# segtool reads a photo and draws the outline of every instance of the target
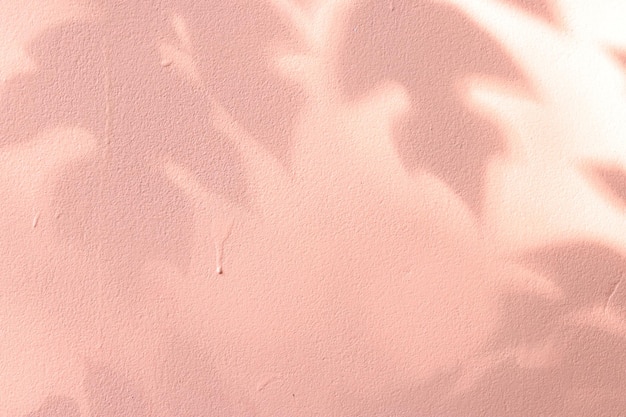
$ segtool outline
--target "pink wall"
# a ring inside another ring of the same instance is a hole
[[[615,0],[0,0],[0,417],[202,417],[547,416],[626,416],[626,124],[626,5]]]

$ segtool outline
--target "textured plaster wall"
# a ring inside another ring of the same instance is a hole
[[[0,417],[137,417],[248,416],[252,417],[495,416],[626,416],[626,215],[626,28],[626,8],[621,0],[0,0]]]

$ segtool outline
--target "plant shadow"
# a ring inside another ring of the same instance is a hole
[[[528,87],[526,80],[507,52],[490,36],[452,6],[436,2],[390,2],[373,0],[364,2],[353,13],[347,23],[337,67],[344,92],[349,98],[359,97],[386,80],[397,81],[408,90],[412,104],[411,110],[393,129],[398,154],[408,170],[423,170],[433,173],[449,185],[463,200],[476,215],[480,215],[483,201],[484,179],[488,162],[506,150],[506,139],[496,123],[470,110],[459,88],[467,78],[476,75],[493,78],[512,84]]]

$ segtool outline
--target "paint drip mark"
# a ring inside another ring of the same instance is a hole
[[[107,38],[103,37],[101,44],[101,51],[104,63],[104,83],[105,103],[104,136],[106,144],[110,144],[111,120],[111,79],[110,56]]]
[[[261,392],[262,391],[269,385],[275,383],[280,382],[283,380],[280,376],[276,375],[271,375],[266,377],[259,381],[256,388],[257,392]]]
[[[605,314],[610,307],[610,304],[622,280],[619,280],[614,286],[605,304],[604,310]]]
[[[214,241],[215,252],[216,260],[215,258],[216,266],[215,272],[219,275],[223,274],[223,248],[225,243],[229,236],[233,226],[234,222],[234,217],[230,214],[220,227],[216,223],[214,220],[212,223],[212,233]]]
[[[40,215],[40,213],[37,213],[34,217],[32,224],[32,227],[35,228],[37,227]]]

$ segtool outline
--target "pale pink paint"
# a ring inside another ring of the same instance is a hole
[[[626,416],[626,343],[626,220],[623,215],[626,123],[621,55],[626,51],[626,32],[603,17],[626,16],[625,7],[602,0],[591,6],[582,0],[228,0],[1,0],[0,13],[0,417],[333,416]]]

